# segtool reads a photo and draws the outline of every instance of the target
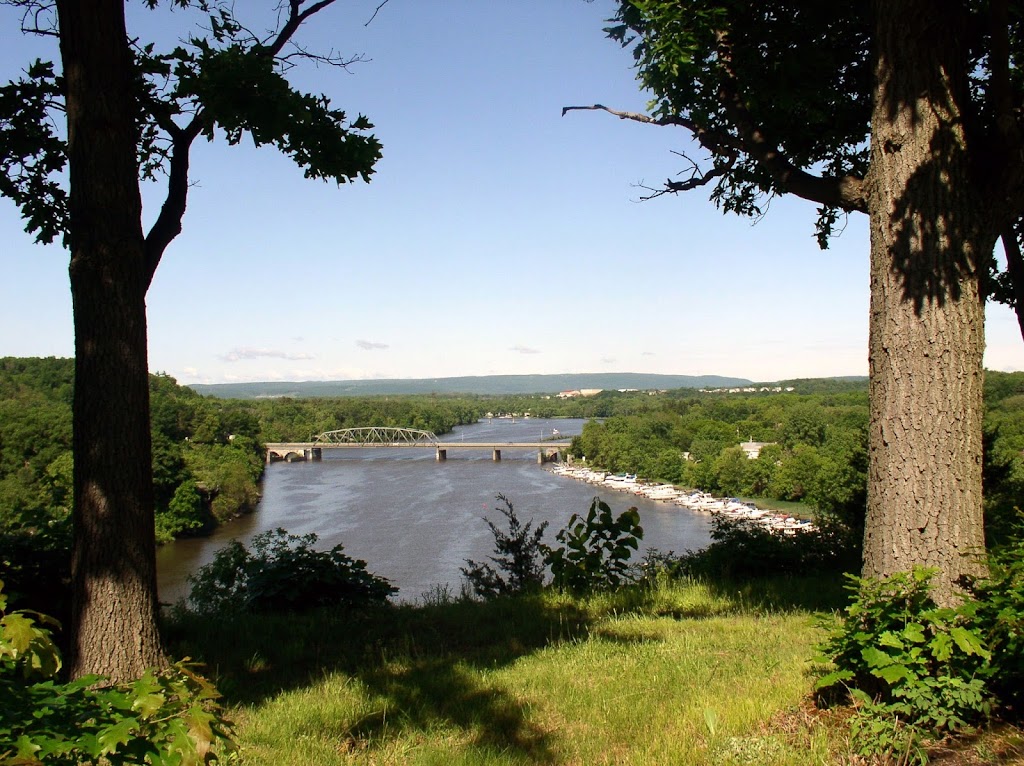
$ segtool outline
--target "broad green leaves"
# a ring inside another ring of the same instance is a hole
[[[55,679],[62,661],[46,626],[57,625],[50,617],[22,612],[3,613],[7,602],[0,582],[0,763],[35,765],[93,763],[192,766],[213,762],[232,751],[229,725],[216,701],[220,695],[213,686],[182,661],[163,671],[150,670],[135,682],[107,687],[102,676],[86,676],[66,684]]]
[[[999,660],[990,652],[990,632],[984,621],[977,620],[977,602],[966,601],[958,608],[937,608],[928,591],[935,570],[919,569],[880,580],[851,578],[858,595],[847,609],[844,621],[834,629],[822,649],[838,670],[818,680],[817,689],[827,689],[841,685],[849,688],[860,711],[854,722],[854,733],[864,755],[879,754],[896,748],[913,755],[921,733],[939,734],[963,729],[986,718],[993,703],[991,682],[999,673]]]
[[[615,588],[628,579],[628,561],[637,550],[644,533],[637,508],[631,508],[614,517],[607,503],[595,497],[585,519],[573,513],[566,527],[559,531],[556,537],[561,546],[549,549],[545,561],[551,569],[554,586],[578,592]]]

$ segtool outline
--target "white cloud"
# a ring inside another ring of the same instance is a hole
[[[278,349],[239,347],[219,356],[222,361],[229,362],[268,358],[275,358],[295,361],[300,360],[313,360],[317,356],[304,352],[288,352]]]
[[[542,353],[537,349],[526,347],[521,345],[517,345],[509,348],[509,350],[517,352],[523,354],[537,354]]]
[[[378,342],[359,339],[360,340],[356,340],[356,345],[363,350],[381,350],[390,348],[389,344]]]

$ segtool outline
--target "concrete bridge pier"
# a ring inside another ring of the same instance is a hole
[[[538,457],[537,461],[540,466],[548,462],[555,462],[559,460],[559,452],[556,450],[548,450],[542,449],[538,451]]]
[[[322,461],[322,449],[318,447],[314,447],[304,450],[304,457],[307,462],[312,461]]]
[[[492,460],[495,462],[499,462],[501,459],[501,449],[494,449],[492,455]]]
[[[439,462],[445,461],[447,457],[446,453],[446,449],[437,448],[436,453],[436,460]]]

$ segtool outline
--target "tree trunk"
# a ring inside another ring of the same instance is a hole
[[[76,361],[73,409],[74,484],[73,603],[71,626],[71,675],[99,673],[125,681],[164,661],[156,620],[157,612],[145,300],[146,286],[136,152],[136,119],[132,93],[132,60],[126,37],[123,0],[59,0],[60,43],[65,77],[70,179],[70,277],[74,312]]]
[[[959,102],[965,93],[963,24],[948,4],[922,0],[882,0],[877,3],[876,94],[873,113],[868,202],[871,225],[870,408],[868,506],[864,552],[864,576],[885,576],[920,564],[941,570],[934,582],[939,602],[953,603],[959,576],[984,571],[981,466],[984,309],[980,293],[981,267],[996,241],[995,226],[975,192]]]

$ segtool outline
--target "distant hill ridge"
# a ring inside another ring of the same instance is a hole
[[[188,386],[201,394],[224,398],[240,399],[289,397],[298,398],[422,394],[479,394],[484,395],[553,394],[563,391],[583,389],[619,390],[624,389],[655,390],[685,388],[714,388],[744,386],[752,384],[747,379],[710,375],[697,376],[632,373],[594,373],[584,374],[508,375],[473,376],[415,379],[379,379],[336,381],[268,382],[216,384],[192,384]]]

